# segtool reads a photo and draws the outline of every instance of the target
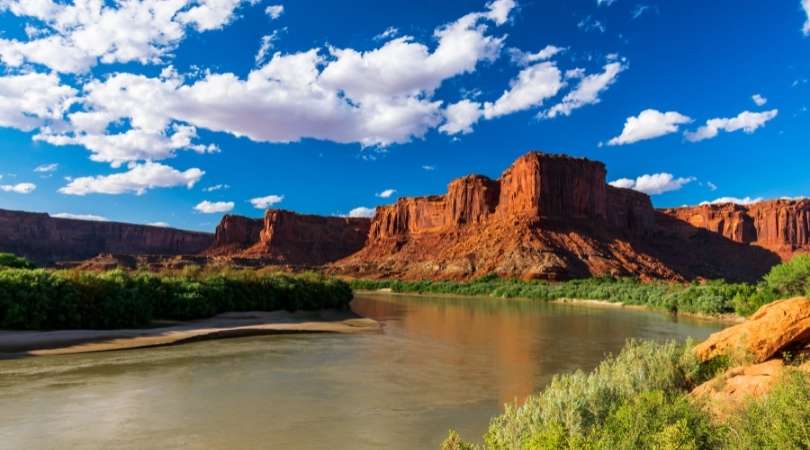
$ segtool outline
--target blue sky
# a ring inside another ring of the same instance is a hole
[[[361,214],[398,197],[442,193],[452,178],[476,172],[495,178],[519,155],[533,149],[582,156],[606,162],[611,183],[651,193],[655,206],[668,207],[727,198],[748,199],[809,195],[810,89],[810,0],[781,1],[519,0],[427,2],[228,0],[76,0],[0,0],[0,207],[211,231],[225,211],[258,217],[266,206],[326,215]]]

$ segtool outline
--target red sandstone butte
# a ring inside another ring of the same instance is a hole
[[[654,210],[648,196],[634,191],[608,186],[605,182],[606,171],[603,163],[567,156],[531,152],[517,159],[496,181],[476,174],[451,181],[446,195],[399,199],[395,204],[378,208],[371,225],[367,243],[359,252],[332,265],[330,271],[351,276],[420,279],[467,279],[492,273],[510,277],[550,279],[607,275],[678,280],[702,278],[754,279],[780,260],[774,253],[694,226],[669,210],[662,212]]]
[[[370,220],[365,218],[351,218],[305,215],[283,210],[268,209],[263,219],[253,219],[237,216],[225,216],[217,228],[215,244],[206,252],[211,255],[250,257],[260,257],[276,263],[298,266],[319,266],[350,255],[362,248],[368,235]]]
[[[47,214],[0,210],[0,251],[15,253],[41,263],[46,263],[87,259],[103,253],[172,255],[195,254],[205,250],[213,241],[212,234],[178,230],[152,226],[118,223],[55,218]]]

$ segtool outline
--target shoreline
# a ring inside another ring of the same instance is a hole
[[[34,356],[43,356],[112,351],[186,344],[194,342],[241,337],[286,334],[312,334],[325,333],[350,334],[381,331],[381,324],[374,320],[358,316],[349,311],[326,310],[315,312],[300,312],[292,313],[284,311],[264,312],[228,312],[206,319],[184,322],[176,322],[147,328],[102,330],[5,331],[0,331],[0,359],[7,359]]]
[[[486,298],[504,300],[543,301],[550,303],[565,305],[563,304],[597,308],[622,308],[632,310],[671,315],[672,316],[700,320],[735,324],[744,322],[746,318],[733,314],[713,315],[700,313],[678,312],[672,313],[668,311],[654,308],[644,305],[637,305],[627,304],[620,302],[612,302],[605,300],[581,299],[565,298],[550,300],[541,300],[524,297],[511,297],[505,298],[486,295],[465,295],[455,294],[420,292],[396,292],[389,288],[374,290],[356,290],[354,294],[383,294],[398,295],[431,296],[451,298]]]

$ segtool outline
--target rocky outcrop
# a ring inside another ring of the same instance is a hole
[[[465,279],[493,273],[509,277],[553,279],[606,275],[679,280],[699,278],[753,279],[760,276],[779,260],[773,254],[698,228],[676,217],[654,210],[648,196],[635,191],[608,186],[605,181],[606,171],[602,163],[574,157],[531,152],[518,159],[496,180],[474,174],[451,182],[445,195],[399,199],[395,204],[378,208],[372,223],[367,244],[361,251],[333,265],[332,271],[352,276],[449,279]],[[712,255],[721,255],[725,259],[714,261]]]
[[[744,323],[725,329],[712,335],[706,340],[695,347],[695,354],[704,361],[720,356],[750,359],[753,363],[760,363],[777,356],[781,356],[782,352],[801,350],[810,344],[810,298],[794,298],[774,302],[762,307]]]
[[[207,252],[210,256],[239,254],[250,247],[257,243],[264,225],[263,220],[234,215],[224,215],[217,227],[213,246]]]
[[[215,244],[205,253],[212,256],[225,256],[245,258],[260,258],[268,264],[299,266],[318,266],[340,259],[358,251],[364,244],[369,233],[370,220],[365,218],[328,217],[313,215],[305,215],[283,210],[268,209],[263,219],[254,219],[238,216],[225,216],[217,228]]]
[[[158,254],[165,255],[196,254],[208,248],[213,240],[212,234],[195,232],[152,226],[55,218],[43,213],[34,213],[0,210],[0,251],[14,253],[46,265],[58,261],[87,259],[103,253],[128,254]]]
[[[754,245],[773,251],[783,259],[787,259],[797,252],[810,252],[810,199],[799,200],[778,200],[764,201],[748,205],[725,204],[666,209],[661,211],[690,225],[681,231],[688,236],[695,228],[709,230],[735,242]]]

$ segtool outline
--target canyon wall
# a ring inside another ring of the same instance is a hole
[[[798,251],[810,251],[810,199],[800,199],[798,200],[773,200],[760,202],[749,205],[725,204],[715,205],[705,204],[701,206],[666,209],[661,211],[689,225],[689,227],[680,227],[681,232],[688,236],[690,228],[704,229],[722,236],[735,242],[754,245],[773,251],[783,259],[788,259]]]
[[[14,253],[44,264],[58,261],[79,260],[90,258],[102,253],[131,254],[160,254],[165,255],[196,254],[208,248],[214,239],[210,234],[152,226],[55,218],[47,214],[0,210],[0,251]]]
[[[368,241],[361,251],[332,265],[330,269],[336,273],[362,277],[466,279],[493,273],[510,277],[550,279],[607,275],[678,280],[721,277],[734,280],[756,279],[790,252],[783,251],[785,241],[793,250],[806,244],[808,214],[805,206],[751,207],[743,210],[730,206],[655,211],[647,194],[606,185],[606,170],[602,163],[568,156],[531,152],[518,158],[496,181],[476,174],[451,181],[446,195],[399,199],[395,204],[378,208],[371,225]]]
[[[254,219],[238,216],[225,216],[217,228],[215,243],[206,253],[213,256],[235,256],[247,258],[262,258],[272,263],[299,266],[317,266],[332,262],[356,252],[362,248],[369,233],[370,220],[365,218],[351,218],[305,215],[283,210],[268,209],[263,219]]]

